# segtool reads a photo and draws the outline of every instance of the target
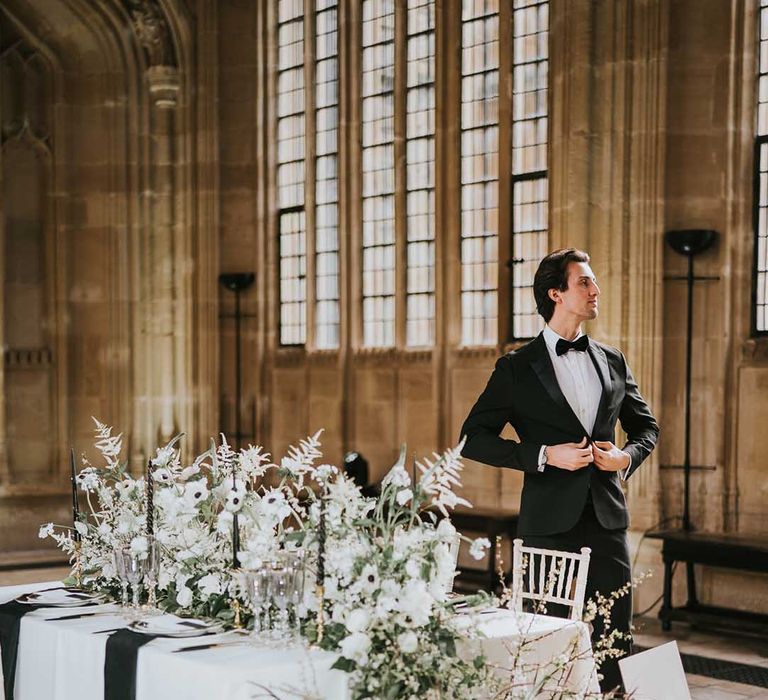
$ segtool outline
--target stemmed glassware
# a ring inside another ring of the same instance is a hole
[[[120,550],[113,551],[113,556],[115,567],[121,586],[121,606],[123,614],[127,614],[129,607],[129,599],[128,594],[129,584],[122,554]]]
[[[268,614],[269,603],[268,596],[269,578],[266,569],[256,569],[254,570],[246,570],[244,574],[245,592],[253,614],[253,629],[251,635],[251,641],[254,645],[261,646],[265,645],[264,615]]]
[[[306,572],[303,552],[297,552],[292,561],[293,571],[293,584],[291,601],[293,612],[293,635],[296,642],[302,645],[300,609],[304,602],[304,592],[305,576]]]
[[[158,615],[163,613],[157,608],[156,593],[160,570],[160,546],[154,536],[147,536],[148,546],[145,577],[144,575],[144,581],[148,590],[148,599],[145,608],[146,613],[150,615]]]
[[[132,598],[131,607],[134,618],[138,619],[141,616],[139,602],[139,595],[146,572],[149,558],[148,552],[138,552],[134,550],[129,546],[125,546],[119,550],[118,555],[122,561],[122,565],[126,580],[131,585]]]
[[[284,643],[289,641],[290,634],[289,625],[288,606],[293,596],[295,569],[281,562],[276,562],[277,566],[269,570],[270,580],[270,597],[278,611],[275,629],[275,640]]]

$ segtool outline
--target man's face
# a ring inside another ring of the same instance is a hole
[[[555,309],[554,314],[562,316],[576,317],[581,321],[596,319],[598,315],[598,298],[601,292],[593,272],[588,263],[582,262],[571,262],[568,266],[568,288],[564,291],[553,289],[549,290],[550,297],[555,301]]]

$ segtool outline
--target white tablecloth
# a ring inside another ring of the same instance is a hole
[[[267,697],[266,688],[283,700],[296,700],[307,697],[345,700],[350,697],[346,673],[330,668],[338,656],[329,652],[294,649],[258,649],[246,646],[236,646],[179,654],[170,653],[175,649],[216,640],[216,636],[182,640],[158,638],[139,649],[137,660],[137,700],[233,700]],[[118,614],[47,623],[44,618],[66,615],[62,609],[41,609],[26,614],[21,620],[16,680],[15,700],[101,700],[103,696],[103,670],[107,635],[92,633],[125,625]],[[548,662],[572,647],[580,649],[583,658],[570,666],[566,681],[567,687],[576,692],[596,692],[597,684],[591,655],[588,630],[585,625],[557,618],[518,616],[508,610],[481,617],[486,638],[468,644],[481,644],[488,660],[501,670],[511,666],[510,655],[521,638],[536,640],[525,648],[523,662]],[[55,586],[57,581],[0,588],[0,602],[6,602],[25,592]]]

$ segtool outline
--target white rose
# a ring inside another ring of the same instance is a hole
[[[350,613],[345,623],[348,630],[353,633],[362,632],[367,629],[370,621],[370,614],[365,608],[357,608]]]
[[[340,646],[342,654],[345,658],[352,660],[360,666],[366,666],[368,658],[368,651],[371,645],[371,641],[367,634],[361,633],[354,633],[341,641]]]
[[[413,631],[408,631],[403,633],[398,636],[397,641],[399,647],[402,652],[408,654],[413,653],[417,650],[418,644],[418,637]]]
[[[193,598],[193,594],[191,589],[185,586],[183,586],[177,591],[176,600],[179,606],[183,608],[188,607],[191,603]]]
[[[211,595],[222,593],[221,579],[217,574],[211,573],[201,578],[198,582],[198,588],[203,595],[207,597]]]

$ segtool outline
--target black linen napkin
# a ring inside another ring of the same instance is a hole
[[[109,636],[106,645],[104,672],[104,700],[135,700],[136,690],[136,677],[138,652],[141,647],[156,638],[157,635],[144,634],[125,628],[117,631]]]
[[[23,604],[13,600],[6,603],[0,604],[0,649],[2,653],[2,664],[5,696],[6,700],[13,700],[14,696],[15,678],[18,654],[19,635],[21,618],[26,614],[43,606],[31,604]]]

